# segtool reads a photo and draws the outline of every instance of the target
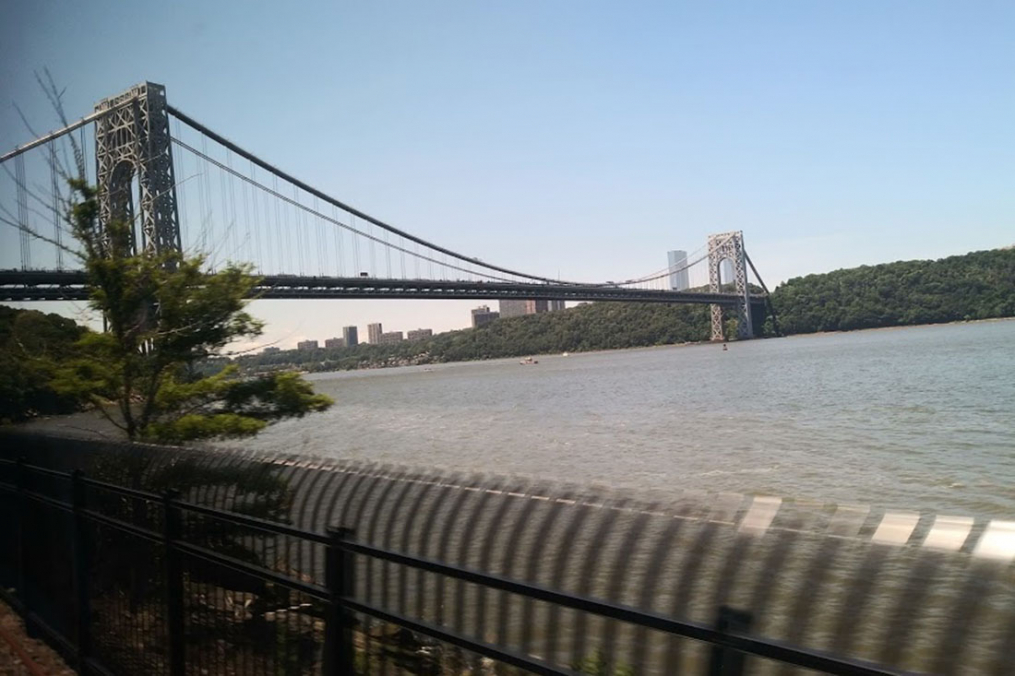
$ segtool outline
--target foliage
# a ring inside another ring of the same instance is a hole
[[[293,365],[308,371],[327,371],[514,357],[529,355],[642,347],[710,340],[709,306],[630,303],[592,303],[558,312],[502,319],[480,327],[439,334],[425,340],[330,349],[291,350],[241,357],[237,362],[244,371],[264,371]],[[934,261],[914,261],[856,268],[792,279],[775,289],[770,299],[778,317],[781,331],[787,334],[856,329],[1015,316],[1015,248],[972,253]],[[751,308],[754,321],[766,336],[776,335],[771,319],[761,320],[767,313],[760,301]],[[727,315],[725,326],[727,337],[736,334],[736,319]]]
[[[634,670],[627,665],[619,664],[611,668],[602,652],[597,649],[592,655],[581,660],[572,665],[572,669],[579,674],[587,674],[590,676],[633,676]]]
[[[772,300],[782,328],[786,333],[806,333],[936,323],[1015,316],[1015,248],[976,252],[932,261],[909,261],[839,270],[834,272],[791,279],[778,287],[772,295]]]
[[[234,339],[259,335],[263,325],[244,311],[244,300],[255,284],[248,265],[231,265],[219,273],[206,273],[202,256],[188,257],[171,250],[156,254],[136,252],[134,230],[130,222],[110,222],[99,228],[97,191],[77,179],[70,182],[77,198],[70,208],[69,221],[74,235],[80,243],[90,287],[91,306],[106,319],[106,332],[84,334],[76,343],[77,355],[57,369],[53,388],[66,395],[86,398],[129,438],[174,442],[253,435],[274,420],[326,409],[332,402],[326,395],[314,395],[310,386],[293,373],[273,373],[252,379],[240,377],[235,368],[226,368],[211,377],[201,377],[194,364],[217,354]],[[107,402],[113,402],[116,411],[108,411]]]
[[[500,319],[478,328],[442,333],[425,340],[379,345],[361,345],[351,348],[321,349],[310,351],[285,351],[241,357],[238,362],[242,369],[259,370],[291,365],[310,371],[341,370],[405,364],[418,364],[516,357],[539,354],[589,351],[643,347],[709,340],[711,328],[709,310],[707,305],[670,305],[639,303],[591,303],[563,311]],[[755,307],[755,317],[761,317],[761,307]]]
[[[72,320],[57,315],[0,306],[0,422],[17,422],[34,416],[70,413],[79,408],[80,400],[75,395],[55,391],[50,384],[54,361],[71,353],[75,342],[87,331]]]

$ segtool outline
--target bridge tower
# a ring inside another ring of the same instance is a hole
[[[735,289],[738,298],[736,303],[737,319],[737,338],[748,339],[754,336],[750,308],[750,301],[742,230],[710,235],[708,239],[708,259],[710,291],[714,293],[721,291],[720,267],[723,261],[728,260],[732,263]],[[723,310],[721,305],[711,304],[711,341],[720,341],[724,340]]]
[[[150,255],[182,250],[165,87],[146,81],[119,95],[102,100],[94,107],[97,112],[113,110],[97,120],[95,131],[97,174],[101,224],[109,223],[113,219],[131,220],[134,224],[134,250]],[[135,214],[135,193],[137,197],[139,213]],[[140,244],[136,235],[140,231]]]

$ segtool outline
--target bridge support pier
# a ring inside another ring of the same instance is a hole
[[[708,239],[708,259],[710,292],[717,293],[721,291],[721,264],[728,259],[733,267],[733,281],[737,298],[736,304],[737,320],[737,339],[750,339],[754,336],[750,307],[750,300],[742,230],[711,235]],[[723,341],[725,337],[723,311],[723,305],[711,304],[711,341]]]

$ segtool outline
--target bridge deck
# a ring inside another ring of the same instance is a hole
[[[271,275],[262,277],[251,297],[270,299],[357,298],[424,299],[523,299],[579,301],[615,301],[734,305],[739,296],[729,293],[717,293],[632,289],[611,286],[458,281],[438,281],[411,279],[316,277]],[[0,301],[86,300],[88,296],[85,273],[81,271],[0,271]]]

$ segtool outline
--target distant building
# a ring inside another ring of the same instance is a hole
[[[548,311],[550,301],[544,300],[528,300],[500,300],[500,317],[510,317],[542,313]],[[563,301],[551,301],[555,303]]]
[[[550,312],[559,311],[566,309],[565,301],[561,300],[550,300],[548,309]]]
[[[329,349],[342,348],[346,347],[346,342],[345,338],[337,338],[325,339],[325,348]]]
[[[408,331],[407,336],[407,340],[411,341],[424,339],[429,338],[433,336],[433,329],[424,329],[420,329],[412,330]]]
[[[383,331],[381,323],[368,324],[368,341],[372,344],[378,344]]]
[[[471,312],[472,320],[472,327],[475,328],[489,323],[500,317],[501,313],[493,311],[492,312],[488,306],[484,305],[473,309]],[[505,301],[501,301],[502,306]],[[509,302],[516,302],[514,301],[506,301]]]
[[[384,344],[395,343],[403,341],[403,332],[400,331],[381,333],[377,342],[380,344]]]
[[[520,316],[527,314],[527,301],[523,300],[499,300],[499,317],[506,318]]]
[[[304,351],[315,350],[319,348],[318,340],[305,340],[297,343],[297,349]]]
[[[273,354],[278,353],[282,350],[278,347],[273,346],[269,347],[265,347],[261,354]]]
[[[677,291],[687,290],[689,286],[688,270],[686,269],[687,257],[686,251],[680,250],[668,251],[668,266],[671,271],[670,276],[670,289]]]
[[[343,337],[347,347],[354,347],[358,345],[358,330],[356,326],[347,326],[343,328]]]

